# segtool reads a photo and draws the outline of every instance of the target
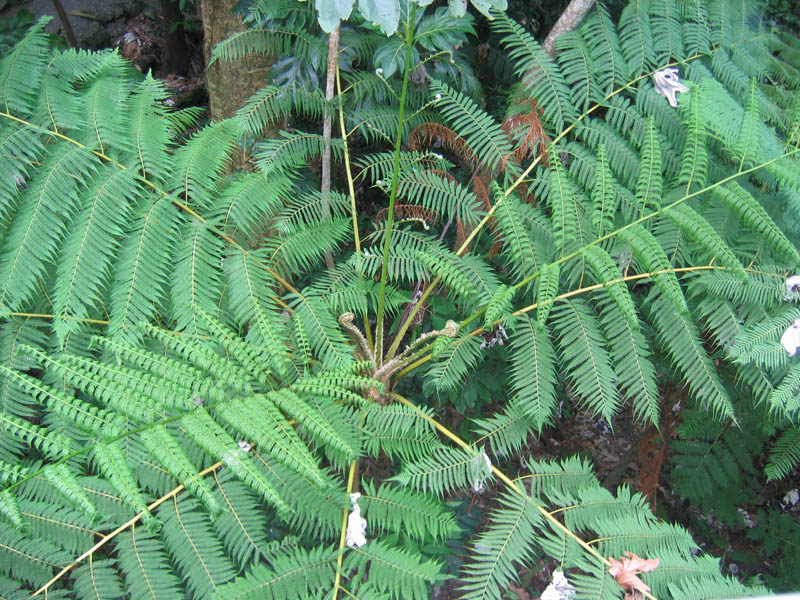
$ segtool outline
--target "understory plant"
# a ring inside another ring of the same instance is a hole
[[[500,120],[480,108],[477,79],[459,49],[473,29],[465,2],[360,2],[352,15],[345,2],[252,2],[249,28],[216,48],[217,61],[260,52],[278,56],[271,81],[231,119],[199,127],[196,110],[172,110],[162,84],[133,70],[116,52],[53,51],[39,22],[0,63],[0,595],[4,598],[333,598],[425,598],[450,578],[448,593],[466,598],[501,598],[528,568],[548,556],[566,576],[564,597],[610,599],[637,592],[649,598],[717,598],[759,594],[767,590],[721,574],[718,558],[702,553],[685,528],[655,518],[647,497],[626,487],[602,488],[588,460],[537,458],[527,447],[566,410],[582,409],[611,423],[625,410],[646,426],[679,420],[672,476],[681,494],[707,509],[735,505],[740,481],[782,480],[800,463],[800,364],[788,340],[800,315],[793,276],[800,267],[800,40],[769,29],[751,1],[633,1],[615,24],[600,3],[577,30],[559,37],[554,59],[495,2],[478,2],[520,80]],[[489,365],[500,382],[489,407],[461,402],[465,424],[456,432],[438,410]],[[326,74],[325,33],[342,28],[335,98],[328,102],[313,86]],[[317,160],[329,144],[340,175],[338,189],[319,191]],[[613,562],[628,553],[651,560],[641,586]],[[322,117],[332,116],[337,134],[329,143],[317,130]],[[488,509],[477,521],[464,510],[470,496]],[[665,401],[665,386],[686,389],[680,406]],[[288,123],[277,138],[260,139],[267,124]],[[233,152],[250,168],[228,172]]]

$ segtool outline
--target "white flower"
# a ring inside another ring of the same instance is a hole
[[[439,102],[440,101],[442,97],[440,93],[437,93],[434,97],[434,101],[437,102]]]
[[[361,517],[360,508],[357,503],[360,497],[360,493],[352,493],[350,497],[353,508],[352,512],[348,515],[345,544],[349,547],[361,547],[367,543],[365,535],[367,524],[365,519]]]
[[[384,70],[380,67],[378,67],[375,72],[379,77],[381,77],[383,76]]]
[[[678,69],[674,67],[656,71],[653,75],[655,88],[656,92],[668,99],[670,106],[674,107],[678,107],[676,96],[677,92],[685,92],[690,89],[682,83],[678,74]]]
[[[785,283],[784,295],[783,296],[784,300],[789,301],[797,298],[800,291],[800,275],[793,275],[786,280]]]
[[[568,600],[576,594],[576,591],[565,577],[563,572],[559,570],[554,570],[552,580],[540,597],[540,600]]]
[[[794,356],[800,346],[800,319],[796,319],[783,334],[780,341],[783,346],[786,350],[789,356]]]
[[[248,442],[244,440],[240,440],[238,443],[239,449],[246,453],[250,451],[251,450],[251,446]]]

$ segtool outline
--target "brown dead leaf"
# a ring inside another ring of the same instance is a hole
[[[626,558],[619,561],[613,558],[608,559],[611,565],[609,572],[626,592],[633,592],[638,591],[649,592],[650,588],[636,574],[643,573],[652,571],[659,566],[659,559],[644,559],[631,552],[625,551]]]

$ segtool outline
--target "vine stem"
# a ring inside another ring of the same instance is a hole
[[[360,282],[363,279],[361,249],[361,241],[358,223],[358,218],[356,198],[349,151],[348,136],[346,129],[342,96],[343,94],[341,83],[339,64],[337,60],[336,71],[336,80],[338,107],[338,118],[343,144],[343,155],[349,195],[356,260],[356,269]],[[364,325],[363,329],[368,343],[371,347],[373,345],[368,316],[366,309],[362,316]]]
[[[33,597],[45,592],[56,582],[68,572],[88,557],[92,556],[96,551],[125,530],[132,526],[142,518],[145,512],[140,512],[129,520],[102,538],[93,546],[60,571],[50,580],[31,595]],[[167,494],[148,505],[148,511],[152,511],[166,501],[176,496],[185,489],[185,486],[179,485]],[[208,467],[199,473],[199,477],[203,477],[219,468],[223,465],[222,460]]]
[[[339,552],[337,558],[337,566],[331,600],[337,600],[339,589],[343,589],[340,584],[346,536],[347,522],[349,514],[348,510],[344,508],[343,515],[341,533],[340,537]],[[347,485],[347,491],[348,499],[352,492],[358,463],[358,458],[352,461],[349,469]]]
[[[380,367],[383,360],[383,335],[385,294],[387,281],[389,248],[394,217],[394,210],[397,193],[399,174],[399,165],[404,123],[405,107],[410,76],[410,63],[414,40],[414,30],[417,5],[412,3],[409,17],[405,24],[405,37],[406,53],[402,87],[398,111],[398,124],[394,150],[392,179],[390,193],[389,205],[387,211],[386,228],[381,269],[375,340],[375,354],[377,362],[376,367]]]
[[[574,533],[557,519],[552,514],[537,503],[533,503],[534,507],[551,526],[573,540],[587,552],[604,564],[610,568],[611,562],[594,548]],[[394,392],[390,392],[389,395],[401,403],[411,408],[419,414],[421,418],[428,421],[441,433],[462,448],[477,456],[478,454],[475,448],[439,422],[422,411],[413,403],[404,397]],[[522,496],[527,502],[531,502],[532,498],[501,470],[492,464],[491,469],[495,476],[514,492]],[[648,592],[643,592],[646,598],[653,600],[658,600]]]

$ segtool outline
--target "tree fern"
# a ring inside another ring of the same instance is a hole
[[[560,43],[552,60],[525,30],[500,12],[504,1],[481,2],[524,84],[510,91],[511,108],[484,103],[468,60],[458,51],[473,27],[457,3],[432,9],[415,0],[395,11],[396,28],[365,4],[342,26],[338,66],[344,87],[330,104],[313,83],[324,77],[326,36],[312,5],[261,0],[247,8],[250,27],[216,48],[216,61],[273,54],[272,79],[231,119],[204,126],[197,109],[172,110],[162,85],[128,67],[118,54],[51,50],[39,23],[0,63],[0,595],[26,597],[44,585],[47,597],[424,597],[450,573],[462,573],[461,595],[497,599],[516,582],[519,568],[548,557],[557,561],[576,590],[587,597],[616,598],[621,594],[604,561],[625,551],[662,559],[661,567],[643,577],[658,598],[738,595],[746,589],[720,576],[717,560],[700,555],[686,530],[655,518],[645,497],[625,487],[606,491],[581,458],[541,461],[534,440],[550,438],[576,405],[610,421],[628,404],[635,419],[657,425],[664,410],[660,389],[686,389],[680,426],[665,468],[680,495],[733,523],[738,499],[752,496],[766,455],[766,477],[778,480],[796,466],[797,366],[778,341],[797,316],[796,295],[784,282],[798,267],[797,42],[765,29],[747,2],[631,2],[616,24],[602,5]],[[333,138],[334,189],[321,193],[313,159],[326,146],[317,125],[329,113],[340,126]],[[651,74],[676,61],[688,91],[677,93],[677,109],[658,92]],[[347,544],[354,501],[366,520],[366,545]],[[263,140],[267,128],[285,119],[300,128]],[[485,518],[468,514],[466,496],[480,495]],[[244,168],[229,174],[235,148],[243,150]],[[352,3],[340,2],[336,22]],[[505,127],[493,116],[507,111]]]

